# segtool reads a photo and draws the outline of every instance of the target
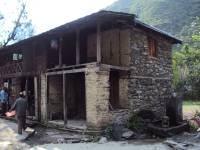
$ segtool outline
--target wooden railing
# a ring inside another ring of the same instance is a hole
[[[22,73],[22,62],[18,63],[15,63],[3,66],[0,67],[0,76],[3,76],[10,75],[18,73]]]

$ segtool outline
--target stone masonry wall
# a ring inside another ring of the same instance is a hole
[[[54,121],[55,117],[57,119],[63,119],[63,87],[62,83],[63,84],[62,80],[63,80],[61,75],[56,75],[58,76],[49,76],[49,85],[48,83],[49,88],[48,91],[49,89],[48,99],[49,101],[48,106],[49,112],[48,110],[49,116],[50,118],[48,119],[53,119]]]
[[[40,81],[41,87],[41,104],[40,102],[41,110],[41,121],[42,123],[46,123],[47,121],[47,98],[46,87],[47,89],[46,84],[46,78],[45,74],[41,74],[40,79],[41,83]]]
[[[88,128],[98,129],[107,124],[108,124],[109,120],[109,115],[108,117],[109,109],[108,105],[109,99],[109,71],[96,71],[95,68],[91,67],[88,67],[88,70],[85,75],[86,96],[86,115]]]
[[[128,83],[129,83],[127,72],[125,73],[127,74],[123,73],[123,74],[121,73],[119,77],[119,102],[120,108],[129,108],[129,104],[130,106],[128,99]]]
[[[163,39],[157,35],[150,35],[157,40],[157,57],[151,57],[148,53],[148,37],[146,33],[142,31],[136,29],[132,29],[130,39],[130,47],[132,51],[132,57],[130,65],[130,74],[128,98],[130,102],[131,110],[135,110],[148,109],[153,110],[158,117],[162,117],[166,112],[166,99],[170,98],[171,94],[172,67],[171,52],[171,44],[167,40]]]

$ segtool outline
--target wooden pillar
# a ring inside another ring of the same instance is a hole
[[[76,64],[80,64],[80,40],[79,35],[80,31],[78,28],[76,31]]]
[[[61,37],[59,40],[59,67],[63,66],[62,65],[62,43],[63,39]]]
[[[67,124],[67,108],[66,95],[66,74],[63,74],[63,106],[64,120],[64,128]]]
[[[46,76],[46,80],[45,85],[46,83],[45,87],[46,93],[45,91],[46,99],[46,112],[47,118],[46,116],[47,120],[49,119],[50,120],[52,120],[52,117],[50,112],[51,106],[51,104],[49,100],[49,78],[47,74]]]
[[[35,116],[37,120],[38,118],[38,106],[39,108],[38,103],[38,78],[36,77],[34,77],[34,92],[35,106]]]
[[[101,61],[101,25],[98,21],[97,26],[97,62],[100,63]]]
[[[26,80],[25,83],[25,99],[27,100],[28,106],[27,115],[30,115],[30,112],[28,111],[29,109],[29,105],[30,107],[29,103],[28,94],[28,86],[29,82],[28,84],[28,78],[24,79]]]

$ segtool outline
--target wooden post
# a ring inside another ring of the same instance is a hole
[[[80,42],[79,35],[80,31],[78,28],[76,31],[76,64],[80,64]]]
[[[37,77],[34,77],[34,92],[35,106],[35,116],[37,120],[38,118],[38,105],[39,107],[38,102],[38,82]]]
[[[101,61],[101,25],[98,21],[97,26],[97,62],[100,63]]]
[[[59,67],[63,66],[62,65],[62,43],[63,39],[61,37],[59,40]]]
[[[67,123],[67,108],[66,95],[66,74],[63,74],[63,106],[64,120],[64,127],[66,127]]]
[[[29,106],[28,92],[28,78],[27,76],[25,83],[25,97],[27,101],[28,105],[28,107],[27,114],[30,115],[30,112],[28,111],[29,109],[30,104]]]
[[[46,107],[46,112],[47,118],[46,116],[47,120],[47,121],[49,120],[47,119],[52,120],[52,117],[50,111],[51,104],[49,100],[49,79],[47,74],[46,76],[46,83],[45,81],[46,85],[45,86],[46,90],[45,88],[46,92],[45,91],[46,99],[46,105],[45,103]]]

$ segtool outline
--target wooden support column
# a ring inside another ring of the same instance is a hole
[[[29,104],[28,94],[28,86],[29,82],[28,84],[28,78],[26,78],[25,85],[25,97],[28,104]],[[30,115],[29,110],[28,112],[29,108],[29,105],[28,106],[27,115]]]
[[[80,40],[79,35],[80,31],[78,28],[76,31],[76,64],[80,64]]]
[[[45,91],[46,99],[46,105],[45,103],[46,107],[46,112],[47,118],[46,116],[47,120],[49,120],[47,119],[52,120],[52,117],[50,112],[51,104],[49,100],[49,78],[47,74],[46,76],[46,80],[45,85],[46,83],[45,87],[46,93]]]
[[[36,77],[34,77],[34,92],[35,106],[35,116],[37,120],[38,118],[38,106],[39,108],[38,101],[38,78]]]
[[[63,74],[63,106],[64,120],[64,127],[68,126],[67,125],[67,107],[66,94],[66,74]]]
[[[61,37],[59,40],[59,67],[63,66],[62,65],[62,45],[63,39]]]
[[[97,26],[97,62],[100,63],[101,61],[101,25],[98,21]]]

